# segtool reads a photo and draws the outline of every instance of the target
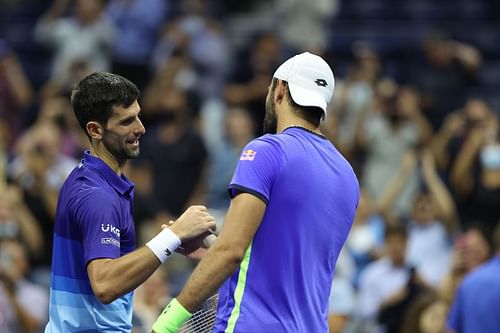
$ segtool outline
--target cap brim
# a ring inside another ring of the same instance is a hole
[[[324,119],[326,118],[327,112],[327,104],[324,98],[320,94],[310,91],[312,90],[305,89],[294,84],[289,82],[288,85],[290,92],[293,101],[299,105],[304,106],[318,107],[322,109],[324,114]]]

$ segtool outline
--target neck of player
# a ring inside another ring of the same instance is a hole
[[[298,128],[302,128],[315,133],[322,135],[320,128],[305,120],[294,115],[291,115],[285,114],[282,120],[278,118],[277,131],[277,133],[281,133],[288,128],[294,127]]]
[[[112,170],[120,176],[122,172],[122,168],[125,166],[125,161],[119,161],[111,152],[107,150],[101,142],[96,144],[91,144],[90,151],[91,155],[96,157],[100,159],[112,169]]]

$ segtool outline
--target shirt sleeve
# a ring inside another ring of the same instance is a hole
[[[263,200],[266,204],[268,203],[273,184],[280,170],[281,164],[282,153],[278,143],[260,138],[252,141],[244,148],[239,160],[233,177],[229,186],[229,193],[232,199],[238,194],[243,192],[252,194]]]
[[[85,263],[88,264],[91,260],[99,258],[109,258],[114,259],[120,257],[121,252],[120,237],[120,225],[119,210],[116,202],[113,197],[113,194],[102,191],[94,191],[84,196],[81,201],[76,212],[76,220],[79,225],[81,232],[83,247],[83,252]]]

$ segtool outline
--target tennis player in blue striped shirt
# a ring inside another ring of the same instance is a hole
[[[108,73],[94,73],[82,80],[72,95],[72,103],[77,119],[90,140],[90,150],[85,152],[81,163],[73,170],[60,191],[56,217],[53,247],[52,278],[50,294],[49,321],[45,333],[108,332],[132,332],[132,304],[133,290],[148,278],[177,248],[182,242],[207,232],[216,226],[214,220],[203,206],[192,206],[175,222],[163,230],[144,246],[136,250],[135,230],[132,215],[132,206],[134,195],[134,186],[122,172],[126,161],[139,156],[139,139],[146,131],[139,118],[140,108],[137,102],[139,92],[134,84],[122,77]]]
[[[203,258],[178,296],[169,304],[153,326],[155,333],[175,333],[201,302],[219,289],[219,298],[214,332],[279,333],[327,332],[328,299],[334,273],[335,264],[352,224],[359,198],[359,185],[351,166],[330,142],[322,134],[319,128],[321,118],[326,117],[327,107],[334,92],[334,77],[329,65],[320,57],[306,52],[290,58],[277,69],[269,87],[266,103],[265,131],[269,133],[252,141],[244,148],[229,188],[232,200],[219,237]]]

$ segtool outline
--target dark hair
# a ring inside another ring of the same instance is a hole
[[[495,239],[496,235],[495,230],[495,226],[490,224],[490,223],[479,220],[474,220],[465,230],[466,232],[472,230],[477,232],[483,239],[487,245],[488,249],[488,257],[490,257],[494,254],[495,250]]]
[[[398,223],[392,223],[386,226],[385,233],[385,239],[392,235],[400,236],[406,239],[407,237],[407,229],[405,224],[400,222],[396,222]]]
[[[86,129],[87,122],[96,121],[105,126],[113,111],[113,107],[118,106],[129,107],[134,101],[138,99],[140,94],[138,89],[135,84],[123,77],[118,75],[104,72],[97,72],[89,75],[79,82],[76,88],[72,92],[71,101],[75,115],[81,127],[90,139]]]
[[[288,82],[283,81],[286,89],[286,94],[292,108],[297,115],[301,118],[309,122],[317,127],[319,125],[324,113],[322,109],[318,107],[312,106],[302,106],[298,104],[294,101],[292,97],[288,86]],[[274,90],[277,84],[278,79],[273,78],[272,82],[271,89]]]

